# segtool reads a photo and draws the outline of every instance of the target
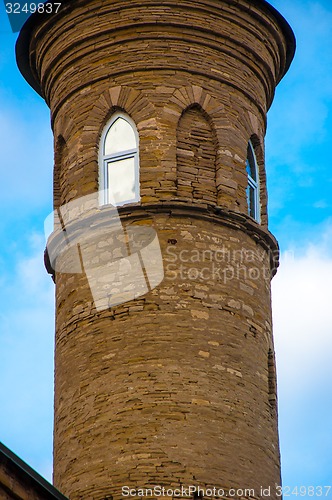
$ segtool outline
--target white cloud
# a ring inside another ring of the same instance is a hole
[[[330,469],[330,451],[332,444],[330,415],[332,410],[332,391],[331,387],[332,373],[331,353],[332,349],[332,305],[331,301],[332,271],[332,224],[330,220],[322,233],[315,235],[315,243],[307,244],[306,248],[298,249],[293,248],[283,253],[280,268],[272,283],[273,299],[274,334],[277,358],[280,428],[281,446],[286,483],[293,480],[293,484],[311,484],[310,482],[327,480]]]
[[[293,381],[317,377],[323,368],[321,361],[330,356],[329,349],[332,349],[332,306],[331,302],[332,266],[332,259],[322,253],[318,247],[310,246],[302,257],[297,257],[291,252],[285,252],[282,259],[280,269],[274,280],[273,288],[274,325],[276,333],[276,340],[283,371],[287,378],[291,377]]]
[[[323,374],[324,370],[331,370],[323,361],[329,360],[332,347],[332,305],[331,301],[332,271],[332,222],[330,221],[326,224],[323,233],[315,235],[316,243],[307,243],[306,248],[291,248],[282,253],[280,269],[272,282],[274,324],[276,348],[279,355],[280,378],[291,379],[293,384],[285,383],[285,388],[292,389],[296,383],[302,381],[299,388],[303,387],[303,381],[315,380]]]
[[[43,258],[44,241],[40,235],[25,236],[41,225],[43,209],[51,211],[52,201],[52,168],[53,164],[52,135],[49,121],[49,111],[45,103],[26,83],[16,67],[14,47],[16,35],[12,35],[2,1],[0,15],[1,20],[0,33],[0,144],[1,183],[0,188],[0,238],[1,242],[0,269],[0,396],[1,403],[0,422],[0,440],[42,474],[51,479],[53,404],[53,360],[54,310],[53,301],[54,285],[44,269]]]
[[[44,242],[41,236],[33,235],[26,250],[27,256],[17,259],[15,269],[4,278],[0,292],[1,307],[0,312],[1,321],[0,325],[0,378],[3,382],[0,386],[0,400],[5,401],[6,411],[0,414],[0,439],[24,460],[50,479],[50,467],[52,443],[53,403],[53,352],[54,324],[53,283],[43,267],[43,256]]]

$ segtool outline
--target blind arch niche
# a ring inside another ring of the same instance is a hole
[[[215,134],[204,111],[198,106],[195,105],[186,109],[183,113],[179,121],[177,129],[177,196],[192,201],[197,200],[217,204],[216,174],[216,164],[217,142]]]

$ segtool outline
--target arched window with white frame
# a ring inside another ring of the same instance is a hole
[[[101,204],[113,203],[118,206],[139,201],[140,196],[139,191],[139,141],[137,129],[130,117],[123,113],[116,113],[106,125],[102,134],[100,146],[100,187],[102,194]]]
[[[246,191],[247,198],[248,214],[258,222],[260,221],[260,210],[259,187],[259,178],[258,167],[254,148],[251,139],[248,143],[247,152],[246,165],[246,169],[248,181]]]

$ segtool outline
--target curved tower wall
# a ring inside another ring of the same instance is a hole
[[[265,115],[272,101],[276,85],[287,70],[292,57],[293,39],[287,23],[264,1],[230,0],[181,1],[175,0],[80,0],[64,2],[58,16],[34,16],[22,31],[18,47],[19,64],[28,81],[43,95],[51,110],[55,142],[54,203],[56,208],[99,190],[98,154],[101,134],[109,118],[117,111],[127,113],[136,125],[139,136],[140,177],[140,202],[118,208],[124,227],[152,226],[157,231],[166,275],[160,285],[143,296],[100,312],[96,310],[85,274],[56,274],[56,319],[54,473],[55,486],[72,499],[121,497],[121,487],[194,485],[222,488],[254,488],[257,498],[261,488],[280,484],[280,466],[270,292],[270,280],[277,267],[278,245],[267,229],[267,201],[264,162]],[[245,164],[249,139],[255,147],[259,171],[260,223],[249,217],[246,197],[247,177]],[[29,61],[22,51],[22,44],[29,40]],[[102,219],[107,226],[108,206],[102,208]],[[100,237],[101,247],[108,240]]]

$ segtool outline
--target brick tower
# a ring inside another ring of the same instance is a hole
[[[87,272],[63,272],[55,266],[56,306],[54,485],[72,500],[121,498],[122,487],[141,488],[157,485],[172,489],[190,485],[221,489],[254,489],[255,498],[261,497],[260,487],[271,488],[271,497],[276,499],[275,484],[280,484],[280,472],[274,356],[271,319],[270,281],[277,267],[278,244],[267,228],[267,201],[264,156],[266,117],[276,86],[286,72],[294,54],[294,34],[279,13],[263,0],[64,0],[57,14],[34,14],[21,30],[17,46],[18,66],[29,84],[44,97],[50,108],[55,142],[54,201],[55,209],[108,188],[113,194],[127,238],[102,236],[113,218],[108,196],[98,195],[97,219],[93,219],[89,210],[80,214],[86,231],[101,226],[87,259],[107,267],[108,261],[125,256],[130,230],[150,226],[158,236],[164,268],[164,279],[145,293],[113,303],[114,283],[104,282],[108,306],[96,307]],[[50,237],[53,247],[61,246],[58,227]],[[73,248],[80,240],[82,229],[71,231]],[[66,251],[62,257],[65,267],[71,257]]]

